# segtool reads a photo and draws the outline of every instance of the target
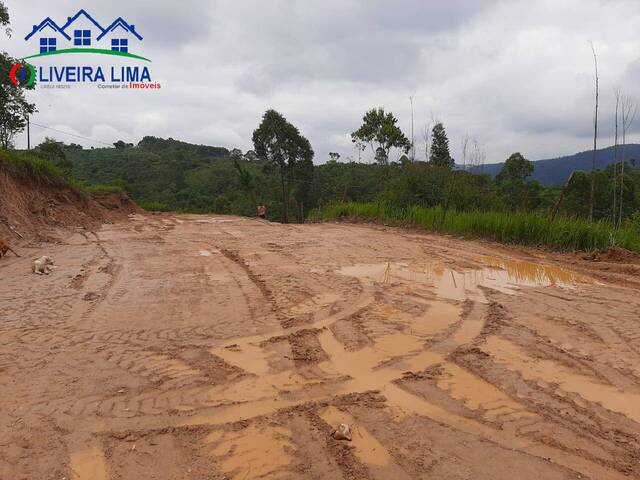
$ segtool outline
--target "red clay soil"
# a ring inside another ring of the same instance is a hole
[[[174,479],[335,479],[624,480],[640,476],[640,289],[630,272],[601,270],[611,265],[567,255],[378,226],[341,224],[284,225],[230,216],[161,214],[136,215],[89,232],[81,229],[60,230],[60,242],[23,246],[29,256],[0,258],[0,479],[72,479],[77,480]],[[30,274],[30,257],[52,255],[58,267],[47,277]],[[330,433],[342,422],[352,426],[353,441],[336,441]],[[39,197],[58,219],[68,211]]]
[[[0,237],[13,245],[29,240],[57,237],[56,230],[79,228],[90,230],[98,228],[102,224],[114,222],[140,210],[133,202],[126,197],[118,194],[89,194],[70,187],[50,186],[15,174],[5,169],[0,163]]]
[[[581,254],[582,259],[595,262],[626,263],[640,264],[640,254],[636,252],[632,252],[622,248],[613,246],[606,249]]]

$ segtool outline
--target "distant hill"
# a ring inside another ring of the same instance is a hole
[[[550,159],[540,160],[534,162],[535,168],[531,179],[538,180],[541,184],[546,186],[563,184],[573,170],[591,171],[592,151],[586,151],[567,156]],[[614,162],[614,147],[608,147],[597,151],[596,169],[602,170]],[[635,159],[640,166],[640,144],[627,144],[625,152],[625,157],[631,164]],[[481,169],[480,167],[471,170],[475,172],[482,172],[494,176],[499,173],[504,163],[484,165]]]
[[[195,197],[193,183],[199,186],[206,185],[207,193],[200,193],[200,197],[210,199],[215,189],[222,191],[229,188],[237,174],[234,170],[229,150],[225,148],[191,144],[172,139],[165,139],[148,136],[142,139],[136,146],[123,144],[124,148],[66,149],[67,157],[72,163],[74,176],[80,180],[95,184],[113,184],[126,186],[127,191],[137,203],[160,202],[170,205],[174,209],[191,207]]]

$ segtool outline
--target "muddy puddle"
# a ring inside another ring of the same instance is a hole
[[[470,373],[466,370],[452,363],[447,362],[442,365],[442,373],[437,380],[437,387],[448,392],[450,397],[463,403],[469,410],[482,410],[486,419],[493,421],[506,417],[517,418],[533,417],[534,415],[526,411],[521,405],[514,401],[510,397],[497,387]]]
[[[558,362],[548,359],[540,359],[531,357],[523,348],[506,339],[497,336],[493,336],[488,338],[482,349],[494,357],[498,363],[505,365],[508,369],[518,371],[526,380],[542,381],[549,384],[556,384],[561,391],[576,394],[588,401],[602,405],[606,409],[622,414],[635,421],[640,423],[640,394],[623,391],[611,385],[602,383],[595,378],[576,373]]]
[[[549,267],[488,259],[485,267],[474,270],[457,271],[438,265],[410,265],[406,263],[359,264],[342,268],[338,272],[361,280],[364,292],[349,305],[341,304],[341,296],[332,292],[315,295],[289,309],[296,314],[318,312],[331,306],[340,306],[339,312],[316,316],[316,320],[303,327],[317,331],[317,342],[326,356],[316,364],[295,368],[280,358],[288,348],[278,350],[271,340],[276,334],[291,335],[296,328],[238,339],[210,350],[212,354],[245,371],[248,375],[230,384],[210,387],[205,403],[208,408],[184,420],[187,425],[203,424],[218,425],[275,413],[281,409],[356,392],[380,391],[394,417],[400,419],[408,415],[425,416],[474,434],[497,440],[496,433],[480,422],[463,418],[402,388],[398,382],[406,371],[419,372],[440,363],[444,372],[436,386],[471,410],[478,411],[487,420],[496,421],[505,417],[522,418],[530,414],[500,390],[447,361],[447,355],[460,346],[472,342],[482,331],[487,306],[483,286],[514,294],[520,287],[535,286],[572,287],[582,281],[573,274]],[[207,442],[229,478],[260,478],[271,475],[290,464],[294,450],[290,433],[283,429],[252,425],[239,431],[212,434]],[[347,412],[329,405],[317,413],[334,428],[341,422],[356,426],[352,446],[360,461],[386,478],[394,478],[395,465],[388,452],[372,434]],[[329,327],[340,318],[346,318],[363,309],[369,343],[354,350],[348,349]],[[376,299],[372,293],[381,284],[393,287]],[[529,444],[510,437],[509,441],[523,447]]]
[[[484,264],[488,266],[490,270],[494,270],[493,275],[503,277],[508,283],[520,286],[553,286],[566,288],[575,286],[577,284],[594,283],[591,279],[574,273],[556,266],[541,264],[519,260],[506,259],[491,257],[483,257],[479,260]]]
[[[107,473],[106,461],[102,451],[97,447],[90,447],[83,450],[72,453],[69,467],[71,480],[107,480],[109,477]]]
[[[291,463],[295,449],[291,439],[292,433],[283,427],[275,426],[261,426],[253,424],[242,430],[229,432],[214,431],[205,439],[205,443],[211,445],[211,453],[219,461],[222,471],[231,479],[238,479],[245,480],[269,477]]]
[[[459,271],[435,264],[412,264],[401,262],[392,262],[372,264],[357,264],[336,270],[339,274],[355,277],[371,283],[390,284],[405,284],[416,288],[429,287],[433,289],[436,295],[440,298],[460,301],[468,298],[479,302],[484,298],[479,287],[487,287],[506,293],[514,293],[521,287],[544,287],[551,286],[563,288],[573,288],[580,283],[591,283],[588,279],[554,266],[533,263],[531,262],[482,257],[480,261],[486,266],[478,269]]]

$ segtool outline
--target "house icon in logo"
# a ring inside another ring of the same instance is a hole
[[[25,37],[25,41],[36,44],[39,48],[39,54],[34,56],[46,55],[58,53],[111,53],[126,56],[135,56],[129,54],[129,49],[144,39],[137,31],[135,25],[127,23],[122,17],[117,18],[108,27],[104,28],[88,13],[83,8],[73,16],[68,18],[61,28],[51,17],[45,18],[40,24],[34,25],[32,31]]]

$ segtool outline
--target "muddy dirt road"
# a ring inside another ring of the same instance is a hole
[[[5,258],[0,266],[0,479],[446,479],[640,479],[640,297],[638,287],[590,274],[584,261],[571,270],[556,266],[561,257],[515,249],[379,227],[339,224],[286,226],[237,217],[169,215],[133,216],[129,222],[105,226],[94,234],[77,232],[58,245],[50,244],[25,252],[27,258]],[[59,266],[50,276],[29,274],[30,259],[47,252]],[[340,422],[353,425],[353,442],[333,440],[329,434]]]

